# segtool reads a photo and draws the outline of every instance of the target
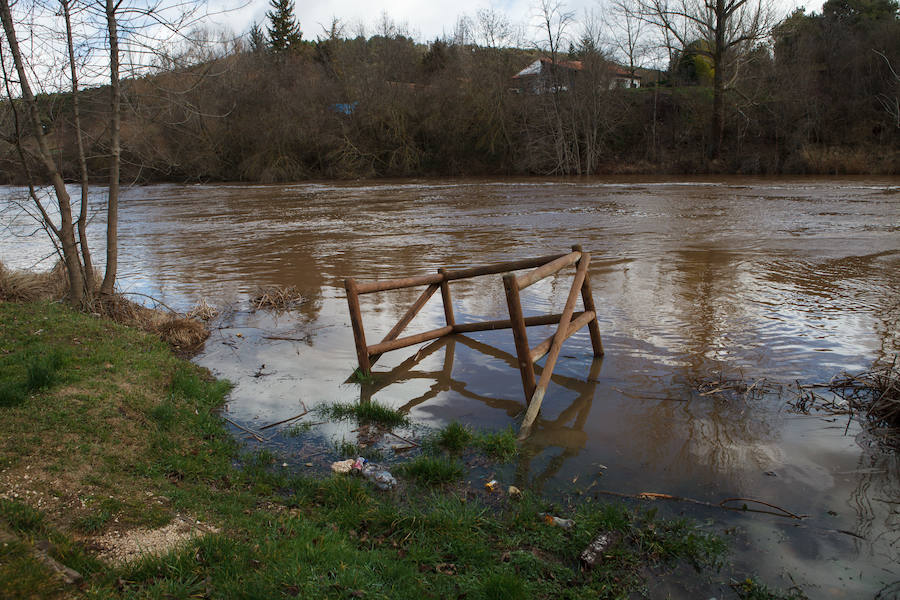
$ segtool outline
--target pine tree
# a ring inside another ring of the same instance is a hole
[[[250,47],[253,52],[262,52],[266,47],[266,40],[261,28],[257,22],[252,22],[249,34],[249,39]]]
[[[294,15],[294,0],[270,0],[271,11],[266,12],[270,25],[267,29],[269,40],[269,46],[270,51],[277,54],[297,49],[301,41],[302,33]]]

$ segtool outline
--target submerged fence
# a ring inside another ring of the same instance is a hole
[[[512,329],[518,363],[527,405],[520,437],[527,436],[539,411],[563,343],[583,327],[588,326],[594,356],[603,356],[602,341],[589,279],[587,274],[591,256],[576,244],[570,253],[493,264],[465,269],[449,270],[441,267],[436,274],[360,283],[353,278],[345,279],[345,287],[360,372],[367,373],[384,353],[454,334],[503,329]],[[465,323],[455,323],[450,284],[455,281],[502,273],[510,319]],[[367,345],[359,299],[361,295],[419,286],[427,286],[398,322],[379,343]],[[575,266],[575,275],[562,313],[540,316],[524,317],[519,293],[532,285],[573,265]],[[446,326],[404,337],[400,335],[428,301],[440,288]],[[531,348],[526,327],[557,324],[556,333]],[[535,379],[535,362],[547,356],[539,381]],[[580,295],[585,310],[576,313],[575,306]],[[518,275],[514,272],[527,269],[526,273]]]

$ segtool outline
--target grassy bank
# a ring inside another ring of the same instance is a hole
[[[341,474],[324,478],[299,477],[272,463],[270,453],[244,454],[215,414],[229,387],[175,357],[159,339],[53,303],[0,303],[0,529],[0,589],[0,598],[508,598],[577,598],[622,597],[648,589],[648,580],[678,565],[692,565],[704,574],[721,562],[723,542],[686,521],[666,521],[619,506],[587,501],[571,514],[527,493],[516,501],[502,494],[437,484],[457,477],[451,451],[473,441],[472,432],[455,427],[437,437],[435,454],[396,472],[407,482],[391,493],[378,492],[363,479]],[[611,532],[618,541],[592,570],[583,569],[577,557],[599,532]],[[83,574],[83,583],[71,585],[50,576],[40,552]],[[551,526],[536,515],[545,511],[576,521],[573,530]],[[502,444],[482,437],[486,450]],[[157,551],[141,557],[133,547]]]

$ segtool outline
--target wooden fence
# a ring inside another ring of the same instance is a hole
[[[552,375],[563,342],[583,327],[588,326],[594,355],[603,356],[602,342],[588,272],[591,256],[576,245],[570,253],[501,263],[465,269],[451,270],[442,268],[432,275],[359,283],[353,278],[346,279],[345,285],[359,368],[362,373],[368,374],[377,360],[386,352],[418,344],[453,334],[502,329],[512,329],[527,406],[520,437],[527,436],[538,413]],[[510,319],[456,324],[449,284],[454,281],[504,273],[503,279]],[[379,343],[367,345],[359,299],[359,295],[423,286],[428,286],[397,323]],[[575,276],[562,313],[543,316],[524,317],[519,294],[530,286],[573,265],[575,266]],[[440,288],[446,326],[404,337],[399,336],[427,302]],[[557,324],[557,332],[532,348],[528,343],[527,326]],[[547,356],[539,381],[535,379],[535,362]],[[585,310],[576,313],[575,306],[580,295]],[[518,275],[514,272],[528,269],[526,273]]]

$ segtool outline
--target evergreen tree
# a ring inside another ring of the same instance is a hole
[[[269,47],[270,51],[277,54],[297,49],[301,41],[302,33],[294,15],[294,2],[290,0],[270,0],[271,11],[266,12],[270,25],[267,29],[269,40]]]
[[[266,47],[266,40],[261,28],[257,22],[252,22],[249,34],[249,40],[251,51],[256,52],[262,52]]]

